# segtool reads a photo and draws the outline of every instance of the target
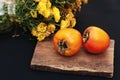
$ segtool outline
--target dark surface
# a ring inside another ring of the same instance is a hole
[[[82,9],[81,13],[78,13],[77,16],[77,24],[76,26],[81,32],[82,33],[84,29],[88,26],[93,25],[99,26],[105,30],[109,34],[111,38],[115,40],[115,56],[114,61],[115,59],[114,67],[115,65],[114,73],[114,77],[111,79],[101,77],[87,76],[75,75],[71,74],[67,74],[51,72],[46,72],[34,71],[30,69],[30,64],[31,60],[34,50],[36,44],[36,40],[29,40],[29,36],[25,35],[21,35],[21,36],[17,38],[13,38],[11,37],[12,35],[11,33],[7,34],[0,35],[0,80],[120,80],[120,40],[120,33],[119,28],[120,20],[120,0],[89,0],[89,4],[82,7]]]

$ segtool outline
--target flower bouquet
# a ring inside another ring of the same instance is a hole
[[[52,34],[56,32],[57,30],[70,27],[74,27],[76,23],[76,20],[75,15],[77,11],[80,11],[82,3],[87,4],[88,2],[88,0],[1,0],[0,3],[1,4],[0,9],[0,33],[2,33],[10,31],[14,27],[12,26],[20,27],[25,31],[30,31],[30,32],[33,36],[37,37],[37,40],[41,41],[48,37]],[[15,25],[13,24],[17,24],[17,26]]]
[[[74,27],[76,23],[76,20],[75,15],[77,11],[80,11],[82,3],[87,4],[88,2],[88,0],[17,0],[16,3],[15,14],[14,19],[15,17],[14,21],[18,24],[19,24],[20,27],[24,29],[24,31],[30,31],[31,34],[36,37],[38,41],[41,41],[48,37],[52,34],[56,32],[57,30],[70,27]]]

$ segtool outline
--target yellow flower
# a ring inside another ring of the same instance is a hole
[[[33,27],[31,33],[32,35],[37,37],[38,35],[37,30],[34,28]]]
[[[46,19],[47,18],[51,15],[51,9],[47,9],[45,10],[44,11],[43,15]]]
[[[60,12],[58,8],[54,6],[53,9],[53,13],[52,13],[54,16],[56,22],[59,22],[60,18],[61,17]]]
[[[37,6],[37,9],[40,15],[41,13],[43,16],[44,10],[46,10],[46,3],[40,2],[39,2]]]
[[[30,13],[33,18],[37,18],[37,11],[35,11],[31,10]]]
[[[68,12],[72,12],[74,9],[74,5],[71,5],[67,10]]]
[[[50,36],[51,33],[48,31],[46,31],[45,34],[46,37]]]
[[[69,11],[65,18],[65,20],[62,20],[60,26],[61,29],[69,27],[74,27],[76,24],[76,19],[74,18],[74,14],[70,11]]]
[[[48,31],[52,33],[54,33],[54,32],[56,28],[54,24],[50,23],[47,28],[47,32]]]
[[[41,0],[34,0],[35,2],[39,2]]]
[[[74,15],[71,11],[66,15],[66,19],[70,19],[74,17]]]
[[[74,27],[76,24],[76,19],[74,18],[73,17],[70,21],[70,27]]]
[[[47,28],[47,25],[45,23],[41,22],[37,27],[37,31],[41,32],[45,32]]]
[[[82,2],[81,0],[76,0],[76,5],[79,6],[83,3]]]
[[[43,15],[46,19],[47,18],[51,15],[51,2],[48,0],[43,0],[42,2],[42,0],[38,3],[37,7],[37,11],[38,9],[39,14]]]
[[[62,20],[60,25],[60,29],[66,28],[70,26],[70,22],[67,18],[66,20]]]
[[[88,0],[83,0],[83,3],[86,4],[88,3]]]
[[[40,2],[45,2],[46,3],[50,0],[40,0]]]
[[[44,33],[39,33],[37,39],[39,41],[41,41],[45,39],[45,37],[46,37]]]
[[[51,8],[51,4],[50,0],[48,0],[46,4],[47,9],[48,8]]]

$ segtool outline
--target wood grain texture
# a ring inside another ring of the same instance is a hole
[[[81,48],[79,52],[75,55],[71,57],[65,57],[58,54],[55,50],[53,46],[53,45],[52,41],[37,42],[37,44],[32,58],[31,63],[30,65],[32,69],[36,70],[49,71],[61,72],[77,74],[84,75],[88,75],[99,76],[104,77],[111,78],[113,77],[114,69],[114,45],[115,41],[113,40],[112,39],[109,47],[106,51],[99,55],[94,55],[90,54],[83,49],[85,48]]]

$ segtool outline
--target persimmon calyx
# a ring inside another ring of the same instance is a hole
[[[65,54],[65,51],[71,48],[69,47],[66,40],[59,40],[57,46],[59,54],[60,53]]]
[[[89,38],[89,33],[91,32],[87,31],[83,34],[83,42],[86,43]]]

